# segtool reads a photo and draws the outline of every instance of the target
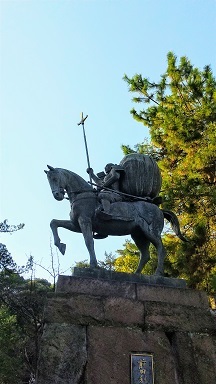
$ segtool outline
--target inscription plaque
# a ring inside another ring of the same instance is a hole
[[[144,353],[134,353],[136,354],[131,354],[131,384],[154,384],[154,379],[153,360],[153,356],[152,354]]]

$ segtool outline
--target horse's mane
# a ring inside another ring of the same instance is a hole
[[[71,171],[65,169],[59,168],[55,168],[55,170],[56,170],[62,174],[65,179],[67,179],[68,183],[73,185],[73,188],[80,189],[78,188],[85,189],[85,190],[88,189],[90,190],[94,188],[92,186],[88,184],[89,183],[82,178],[82,177],[75,173]]]

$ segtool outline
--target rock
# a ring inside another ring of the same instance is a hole
[[[86,336],[86,329],[78,325],[63,323],[53,323],[51,324],[46,324],[41,342],[41,347],[38,366],[39,366],[37,381],[36,379],[37,384],[80,384],[85,368],[87,359]]]

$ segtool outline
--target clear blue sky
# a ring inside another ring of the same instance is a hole
[[[66,200],[59,202],[53,199],[44,171],[47,164],[72,170],[88,180],[86,172],[87,164],[81,127],[76,126],[80,119],[80,112],[89,115],[85,125],[91,165],[96,172],[101,171],[108,162],[118,163],[122,158],[121,144],[128,144],[133,146],[148,136],[148,129],[133,120],[130,114],[132,96],[128,91],[126,83],[122,79],[125,72],[129,77],[138,72],[156,82],[166,68],[166,55],[171,49],[178,57],[186,55],[193,64],[201,69],[209,63],[215,73],[216,0],[85,0],[13,0],[0,0],[0,44],[1,65],[0,69],[1,141],[1,195],[0,220],[8,219],[10,224],[26,223],[24,229],[11,235],[7,234],[1,235],[0,241],[6,244],[16,262],[20,265],[25,263],[30,254],[48,269],[50,265],[50,234],[49,224],[52,218],[67,219],[69,214],[69,204]],[[61,271],[67,270],[76,261],[88,259],[88,254],[83,241],[82,235],[60,230],[60,237],[67,245],[66,255],[60,257]],[[95,241],[95,246],[98,259],[102,260],[105,251],[114,253],[116,249],[121,248],[125,238],[111,238]],[[48,278],[47,274],[38,268],[35,276]]]

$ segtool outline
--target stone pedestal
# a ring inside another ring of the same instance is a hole
[[[184,288],[184,282],[176,281],[174,285],[166,281],[166,285],[162,285],[164,280],[146,282],[135,277],[135,281],[130,277],[104,272],[104,276],[97,277],[99,272],[93,272],[76,269],[73,276],[59,276],[56,293],[49,297],[46,305],[44,330],[42,338],[38,372],[37,384],[131,384],[131,376],[130,355],[136,353],[152,354],[154,358],[154,384],[216,384],[216,319],[209,310],[207,297],[205,293]],[[140,384],[144,378],[140,378],[136,384]]]

